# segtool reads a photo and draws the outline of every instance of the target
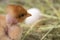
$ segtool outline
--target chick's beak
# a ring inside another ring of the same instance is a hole
[[[32,15],[28,13],[27,16],[27,17],[32,16]]]

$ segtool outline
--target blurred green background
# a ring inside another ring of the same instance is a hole
[[[0,12],[1,14],[5,14],[5,8],[8,4],[12,4],[23,5],[24,8],[25,6],[26,10],[30,8],[36,8],[40,9],[40,10],[45,18],[39,20],[34,24],[26,26],[26,24],[22,23],[21,26],[23,26],[24,31],[23,32],[22,40],[60,40],[60,0],[0,0]]]

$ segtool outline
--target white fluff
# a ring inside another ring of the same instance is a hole
[[[27,24],[31,24],[35,22],[39,19],[40,19],[42,15],[40,14],[42,14],[39,9],[35,8],[30,8],[32,9],[28,9],[27,12],[31,14],[33,16],[31,16],[27,18],[26,17],[25,23]]]

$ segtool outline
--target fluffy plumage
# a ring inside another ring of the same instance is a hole
[[[4,15],[0,15],[0,40],[20,40],[23,30],[19,25],[18,23],[20,23],[24,21],[27,17],[31,16],[22,6],[18,5],[11,5],[11,4],[7,6],[6,9],[6,13],[8,14]]]

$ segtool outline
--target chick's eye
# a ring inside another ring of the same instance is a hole
[[[19,15],[23,17],[25,15],[23,14]]]
[[[20,17],[24,17],[24,14],[20,14],[19,17],[20,19]]]

